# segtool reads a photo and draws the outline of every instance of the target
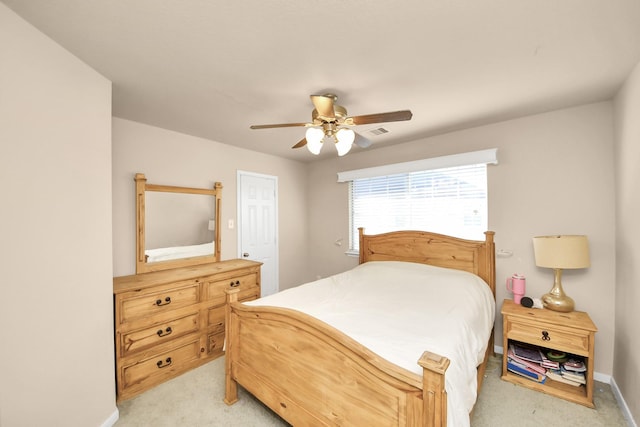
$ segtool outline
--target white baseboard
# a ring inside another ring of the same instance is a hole
[[[100,427],[113,427],[119,419],[119,411],[116,407],[113,413],[102,423]]]
[[[605,383],[610,385],[615,398],[619,405],[624,416],[630,427],[638,427],[618,387],[613,377],[609,375],[596,372],[594,372],[594,380]],[[495,345],[494,347],[494,351],[499,354],[504,354],[503,347]]]
[[[609,375],[596,372],[594,372],[594,380],[597,381],[602,382],[607,384],[611,384],[612,380],[612,377]]]
[[[610,386],[618,404],[620,407],[624,417],[630,427],[638,427],[638,425],[635,421],[626,402],[619,389],[615,381],[615,379],[611,378]]]

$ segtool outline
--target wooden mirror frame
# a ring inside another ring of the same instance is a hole
[[[135,174],[136,192],[136,274],[165,270],[181,267],[197,265],[220,261],[221,245],[221,231],[220,222],[222,184],[215,181],[213,189],[207,189],[162,185],[148,184],[145,175],[141,173]],[[154,262],[150,263],[146,261],[145,200],[145,195],[146,191],[208,195],[214,197],[215,209],[215,245],[213,255],[208,255]]]

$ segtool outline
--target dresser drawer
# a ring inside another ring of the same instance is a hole
[[[543,347],[556,349],[575,354],[585,356],[589,356],[589,343],[590,335],[579,331],[572,331],[563,329],[556,326],[539,323],[534,325],[527,322],[520,322],[516,319],[507,319],[506,332],[509,339],[523,342]]]
[[[223,333],[213,333],[208,335],[208,356],[222,355],[224,348],[225,335],[223,331]]]
[[[143,387],[148,383],[157,383],[163,376],[172,376],[177,373],[188,369],[192,363],[200,358],[200,341],[199,339],[171,350],[151,357],[123,367],[122,377],[123,381],[122,387],[125,388],[133,386],[139,387]]]
[[[199,299],[198,282],[188,282],[181,286],[139,296],[130,296],[124,295],[120,301],[120,320],[122,323],[131,321],[137,319],[155,315],[175,309],[197,303]]]
[[[207,316],[208,321],[207,326],[212,330],[209,332],[217,333],[224,332],[225,328],[225,304],[220,306],[211,307],[208,309]]]
[[[224,304],[226,301],[226,289],[240,289],[238,297],[239,300],[243,300],[254,299],[258,297],[260,292],[257,280],[257,274],[254,273],[246,275],[233,277],[223,280],[213,281],[207,284],[207,294],[208,302],[218,305]]]
[[[122,358],[128,355],[148,348],[152,346],[162,344],[179,337],[195,332],[199,329],[199,312],[196,312],[186,316],[175,319],[150,327],[129,332],[122,335],[120,351]]]
[[[260,290],[258,286],[253,286],[255,287],[251,287],[244,289],[241,290],[238,295],[238,301],[242,302],[243,301],[248,301],[256,299],[260,297]]]

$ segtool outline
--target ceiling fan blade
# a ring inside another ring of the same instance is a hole
[[[307,143],[307,142],[306,138],[304,138],[301,140],[293,146],[292,145],[292,149],[300,148],[306,145]]]
[[[367,138],[356,132],[355,133],[355,137],[354,144],[355,144],[361,148],[367,148],[372,145],[372,141]]]
[[[256,125],[252,125],[251,124],[250,129],[262,129],[273,128],[294,127],[298,127],[309,126],[309,124],[307,123],[285,123],[283,124],[276,124]]]
[[[313,104],[318,113],[318,115],[327,118],[335,118],[334,104],[336,97],[332,95],[326,94],[328,95],[311,95],[310,97]]]
[[[412,112],[409,110],[402,110],[393,112],[364,115],[350,117],[345,120],[345,124],[359,125],[368,124],[399,121],[404,121],[412,119]]]

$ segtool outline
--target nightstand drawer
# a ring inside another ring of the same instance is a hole
[[[534,325],[512,319],[507,319],[506,331],[510,340],[511,339],[543,347],[551,348],[579,355],[585,356],[589,356],[589,334],[574,333],[568,330],[564,330],[555,326],[538,323]]]

